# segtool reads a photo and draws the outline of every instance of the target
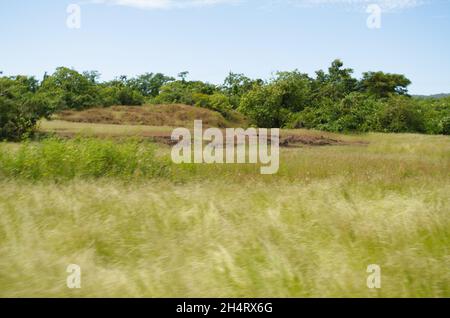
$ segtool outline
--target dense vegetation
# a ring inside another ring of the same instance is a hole
[[[45,75],[41,82],[30,76],[0,77],[0,138],[15,140],[26,137],[32,133],[38,119],[62,110],[81,110],[97,106],[157,104],[172,104],[177,103],[197,106],[217,111],[228,119],[237,111],[247,116],[253,125],[264,127],[311,128],[336,132],[365,132],[369,131],[386,132],[415,132],[431,134],[450,134],[450,97],[425,99],[409,97],[407,88],[411,82],[403,75],[378,72],[365,72],[361,79],[354,78],[352,69],[344,67],[340,60],[335,60],[327,71],[317,71],[314,78],[298,71],[277,73],[271,80],[251,79],[241,74],[230,73],[222,85],[187,80],[188,72],[181,72],[178,79],[161,74],[148,73],[132,78],[122,76],[110,82],[99,82],[99,72],[91,71],[82,73],[63,67],[57,69],[53,75]]]

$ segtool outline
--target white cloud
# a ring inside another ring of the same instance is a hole
[[[143,9],[176,9],[192,7],[198,7],[211,6],[221,4],[231,4],[239,2],[241,0],[94,0],[93,3],[100,3],[133,7]]]
[[[256,4],[271,7],[286,4],[302,8],[326,6],[331,6],[354,10],[364,10],[370,4],[378,4],[383,12],[397,11],[405,9],[412,8],[422,5],[433,0],[89,0],[92,2],[113,5],[127,6],[142,9],[181,9],[186,8],[211,6],[225,4],[235,4],[243,2],[252,2]]]
[[[397,11],[405,9],[417,7],[424,4],[428,0],[281,0],[290,4],[300,7],[332,6],[338,6],[347,8],[352,9],[362,9],[366,7],[371,4],[375,4],[379,5],[382,11],[386,12]],[[275,0],[276,1],[281,1],[279,0]]]

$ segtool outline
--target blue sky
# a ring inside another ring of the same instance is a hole
[[[319,69],[326,69],[333,59],[340,58],[360,76],[361,72],[382,70],[387,72],[404,74],[413,81],[409,91],[414,94],[450,93],[450,0],[84,0],[80,1],[48,0],[1,0],[0,5],[0,68],[6,75],[25,74],[40,77],[46,72],[52,73],[57,66],[68,66],[80,70],[98,70],[105,81],[122,74],[130,76],[146,72],[161,72],[171,75],[187,70],[192,78],[220,84],[229,71],[244,73],[251,77],[270,78],[274,72],[297,69],[312,75]],[[67,28],[67,6],[72,3],[80,4],[81,11],[81,29]],[[368,29],[366,22],[369,15],[365,9],[373,2],[381,7],[381,29]]]

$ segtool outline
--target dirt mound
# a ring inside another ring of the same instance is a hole
[[[192,127],[195,120],[202,120],[205,127],[243,127],[247,126],[245,119],[239,114],[234,112],[230,114],[230,118],[225,118],[217,112],[202,108],[193,106],[177,104],[169,105],[156,105],[134,106],[115,106],[103,108],[94,108],[81,111],[63,111],[56,115],[56,119],[72,122],[104,124],[129,125],[165,126],[176,127]]]
[[[324,136],[298,135],[286,135],[280,137],[280,147],[293,147],[291,148],[306,146],[320,146],[343,145],[365,145],[368,144],[363,142],[357,141],[346,141],[324,137]],[[148,138],[155,142],[171,146],[177,144],[177,141],[171,140],[171,136],[167,134],[160,134],[151,133],[147,134],[143,134],[143,136]],[[235,139],[235,144],[237,144],[237,139]]]
[[[298,135],[289,135],[285,136],[280,136],[280,147],[298,147],[304,145],[315,146],[338,145],[348,144],[348,142],[343,142],[345,141],[333,139],[322,136]]]

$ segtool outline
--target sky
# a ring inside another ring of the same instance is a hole
[[[31,75],[41,78],[45,72],[51,73],[59,66],[71,67],[79,71],[96,70],[102,74],[101,80],[110,80],[120,75],[133,76],[148,72],[160,72],[173,76],[183,71],[190,71],[189,79],[220,84],[230,71],[256,78],[270,79],[278,71],[298,70],[313,75],[316,70],[326,69],[336,57],[342,60],[346,67],[354,68],[357,78],[365,71],[380,71],[404,74],[414,83],[409,87],[410,94],[425,94],[450,93],[450,0],[81,0],[0,0],[0,70],[6,75]],[[80,8],[79,14],[73,8]],[[367,12],[368,7],[375,11]]]

